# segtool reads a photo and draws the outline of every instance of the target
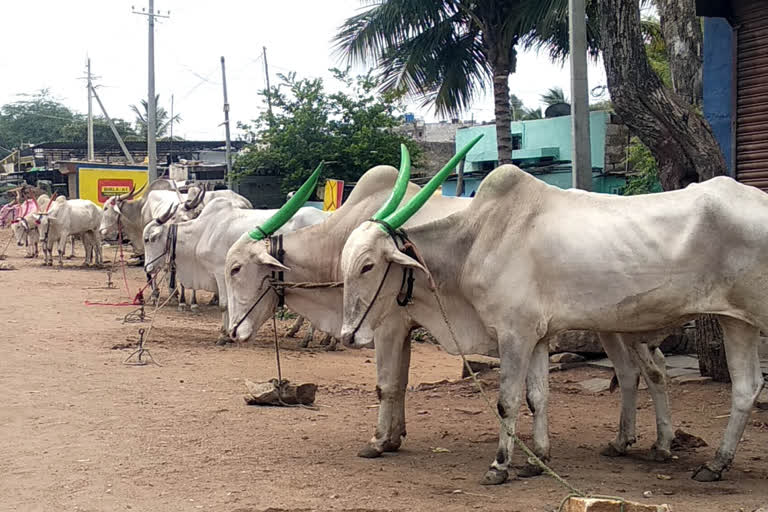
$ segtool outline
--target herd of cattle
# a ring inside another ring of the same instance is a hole
[[[398,450],[406,435],[405,400],[410,359],[410,331],[419,325],[427,328],[448,353],[499,356],[501,364],[498,410],[501,420],[498,450],[482,481],[496,485],[508,480],[517,415],[524,394],[534,417],[533,450],[540,459],[549,460],[548,405],[548,338],[568,329],[596,331],[615,367],[622,395],[618,435],[601,453],[621,457],[636,440],[635,421],[638,378],[643,375],[655,405],[658,437],[651,450],[656,461],[670,459],[673,436],[663,358],[655,344],[659,331],[688,322],[698,314],[716,314],[722,327],[732,384],[731,414],[715,459],[696,469],[694,480],[717,481],[730,465],[756,399],[764,384],[758,357],[759,332],[768,328],[768,195],[722,176],[678,191],[630,198],[555,188],[508,164],[489,173],[472,200],[435,195],[437,188],[478,139],[465,146],[424,188],[410,183],[410,159],[403,145],[400,171],[390,166],[376,166],[363,175],[345,203],[333,214],[302,206],[315,189],[322,164],[280,210],[254,210],[246,199],[230,191],[190,190],[187,197],[160,181],[151,184],[140,199],[137,191],[110,198],[100,210],[87,201],[58,199],[19,204],[12,225],[21,246],[41,240],[48,265],[56,241],[61,265],[66,240],[77,233],[99,262],[102,237],[121,235],[144,257],[145,271],[153,276],[172,263],[181,286],[218,292],[222,314],[221,335],[245,342],[283,305],[349,346],[375,346],[379,414],[374,436],[358,454],[370,458]],[[524,474],[541,472],[529,462]]]

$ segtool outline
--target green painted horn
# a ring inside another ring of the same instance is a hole
[[[373,215],[372,219],[376,220],[380,220],[386,217],[396,210],[405,194],[410,177],[410,172],[411,162],[409,153],[407,147],[401,143],[401,160],[399,173],[391,194],[384,205]]]
[[[321,171],[325,162],[321,162],[313,173],[294,195],[291,199],[286,202],[277,212],[260,226],[254,230],[249,232],[250,238],[257,241],[270,236],[287,222],[299,209],[308,199],[314,190]]]
[[[383,221],[393,229],[397,229],[401,226],[421,208],[448,176],[454,168],[466,155],[470,150],[483,136],[483,133],[474,138],[459,151],[415,196],[411,198],[409,202],[387,217]]]

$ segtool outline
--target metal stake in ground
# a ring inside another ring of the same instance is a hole
[[[128,365],[143,366],[150,363],[160,366],[154,359],[149,349],[144,349],[144,336],[145,332],[144,328],[139,328],[139,335],[138,348],[125,359],[124,364]],[[148,361],[142,359],[144,354],[148,357]],[[135,362],[130,360],[135,356],[137,356]]]

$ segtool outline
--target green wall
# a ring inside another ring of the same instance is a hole
[[[537,120],[512,122],[511,127],[512,134],[519,134],[522,138],[522,150],[545,148],[558,148],[560,161],[571,161],[571,115],[561,117]],[[498,161],[495,124],[458,129],[456,136],[456,148],[460,148],[472,138],[481,133],[485,135],[472,150],[468,153],[466,162],[471,165],[471,170],[480,170],[476,162]],[[604,164],[606,124],[609,120],[609,112],[603,111],[592,111],[590,115],[590,132],[592,167],[602,169]]]

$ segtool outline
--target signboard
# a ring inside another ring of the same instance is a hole
[[[146,184],[148,180],[148,174],[146,169],[136,168],[114,168],[106,167],[84,166],[78,168],[78,198],[89,200],[101,206],[109,197],[128,193],[133,186],[137,189]]]
[[[344,189],[344,181],[340,180],[327,179],[325,183],[323,207],[323,211],[334,211],[341,206]]]

